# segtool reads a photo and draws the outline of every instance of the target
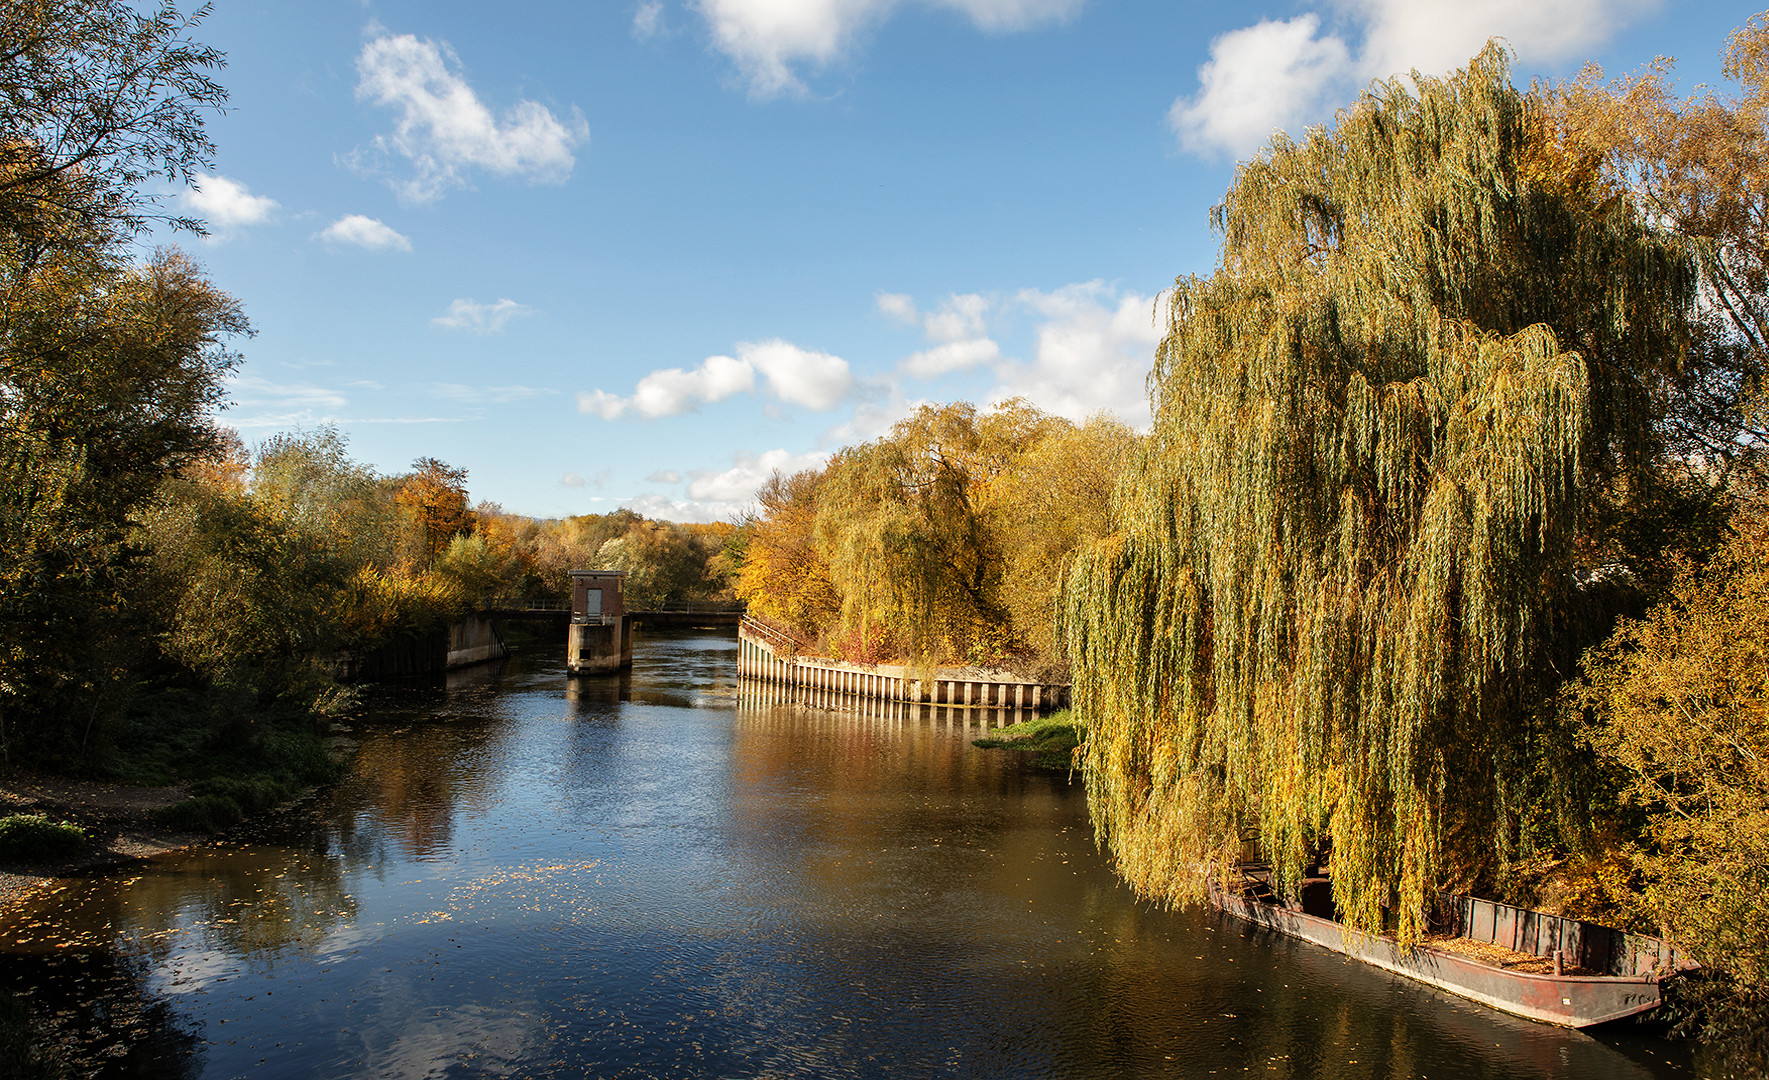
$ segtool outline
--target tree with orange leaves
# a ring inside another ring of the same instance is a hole
[[[413,461],[413,471],[397,481],[395,500],[421,528],[425,539],[428,562],[433,562],[447,549],[455,537],[470,534],[474,526],[474,515],[469,507],[465,469],[454,468],[435,458],[426,456]]]

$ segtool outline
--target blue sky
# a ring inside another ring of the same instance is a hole
[[[537,517],[632,508],[678,521],[731,518],[772,470],[803,468],[839,446],[875,436],[920,402],[1021,396],[1075,419],[1103,409],[1143,424],[1155,300],[1178,274],[1210,272],[1217,252],[1206,218],[1244,158],[1279,127],[1294,132],[1328,117],[1371,79],[1404,69],[1448,70],[1497,33],[1516,48],[1518,78],[1571,75],[1588,59],[1619,75],[1663,54],[1677,56],[1682,86],[1719,82],[1719,49],[1751,8],[1651,0],[1334,0],[1267,7],[1135,0],[639,0],[499,4],[221,1],[197,36],[228,52],[229,112],[214,121],[215,173],[175,202],[211,222],[209,239],[178,238],[246,308],[255,326],[224,417],[251,443],[283,430],[335,423],[360,459],[391,473],[428,454],[467,469],[473,495]]]

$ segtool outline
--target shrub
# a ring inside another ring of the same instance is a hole
[[[33,814],[16,814],[0,817],[0,859],[16,861],[37,861],[63,857],[77,853],[85,847],[90,837],[84,830],[69,822],[52,822],[43,813]]]
[[[202,794],[156,812],[155,816],[160,823],[174,829],[197,832],[215,832],[239,822],[245,815],[239,804],[227,795]]]

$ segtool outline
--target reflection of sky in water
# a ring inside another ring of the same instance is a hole
[[[738,698],[729,637],[642,640],[632,674],[567,683],[550,657],[432,689],[381,689],[350,778],[289,821],[249,842],[162,859],[113,877],[76,881],[0,928],[11,977],[55,993],[59,957],[115,947],[126,968],[118,994],[166,1003],[162,1052],[184,1054],[186,1075],[291,1077],[666,1076],[1374,1076],[1639,1077],[1680,1073],[1651,1063],[1667,1047],[1624,1037],[1602,1041],[1505,1017],[1320,951],[1199,912],[1165,913],[1131,901],[1095,852],[1078,788],[967,744],[978,731],[944,720],[852,716]]]

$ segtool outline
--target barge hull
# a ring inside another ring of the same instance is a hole
[[[1212,902],[1230,915],[1518,1016],[1564,1027],[1583,1028],[1652,1010],[1661,1003],[1660,985],[1655,977],[1543,975],[1503,970],[1445,951],[1422,946],[1407,951],[1390,938],[1360,934],[1330,920],[1281,907],[1216,893]]]

